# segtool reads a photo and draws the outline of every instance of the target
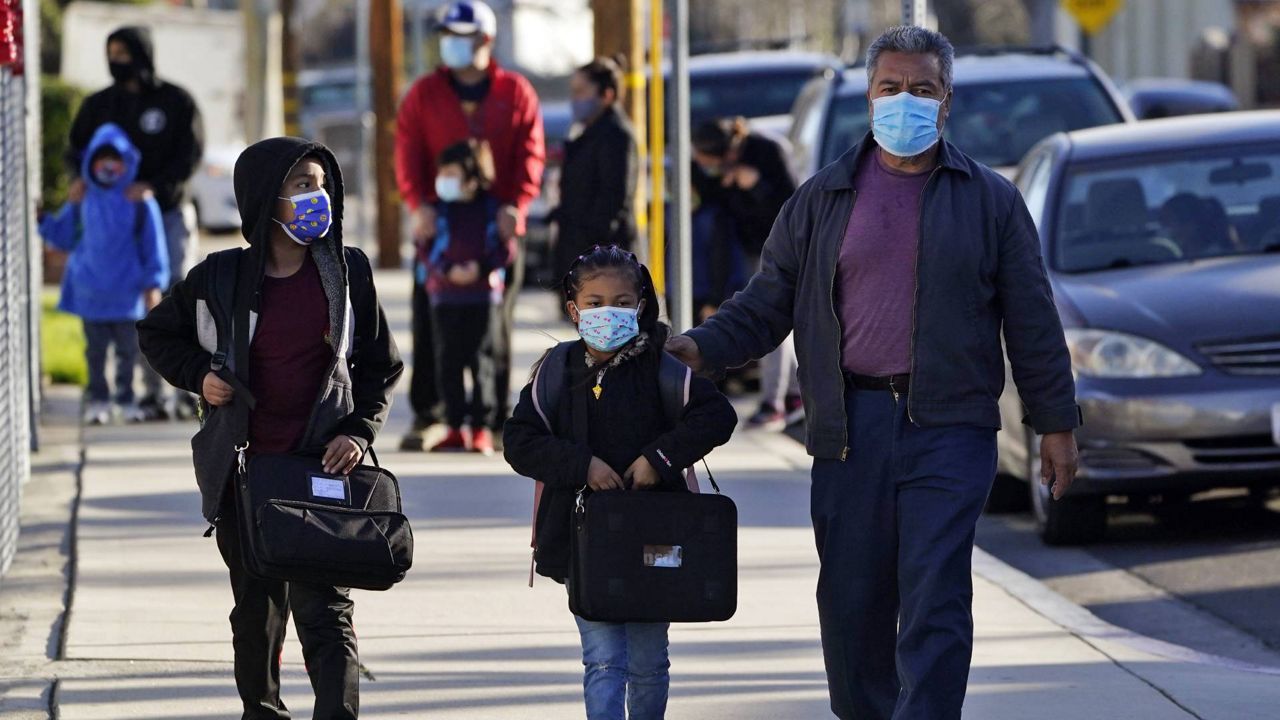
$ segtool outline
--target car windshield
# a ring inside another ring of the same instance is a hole
[[[1068,79],[986,83],[955,86],[950,116],[944,129],[944,136],[971,157],[989,166],[996,167],[1016,165],[1033,145],[1051,134],[1124,121],[1101,87],[1089,77]],[[822,166],[832,162],[859,140],[870,129],[865,95],[856,94],[839,97],[835,103],[823,146]]]
[[[1073,170],[1066,176],[1058,207],[1053,255],[1054,267],[1063,272],[1082,272],[1280,250],[1280,189],[1275,182],[1280,175],[1280,147],[1239,149],[1231,148],[1193,154],[1163,153],[1156,157],[1133,158]]]
[[[760,70],[698,74],[690,78],[690,97],[691,123],[695,127],[702,121],[722,117],[743,117],[752,118],[789,114],[796,98],[807,81],[815,75],[815,69],[803,67],[789,70]]]

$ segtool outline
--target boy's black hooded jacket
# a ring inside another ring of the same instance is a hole
[[[112,122],[122,127],[143,158],[136,179],[154,186],[156,199],[162,210],[169,210],[179,205],[185,197],[185,185],[201,161],[203,152],[203,129],[199,111],[191,95],[182,88],[157,78],[153,62],[154,50],[149,30],[141,27],[126,27],[113,32],[107,40],[123,42],[129,49],[142,91],[134,94],[117,83],[91,95],[83,101],[72,125],[66,159],[67,165],[74,170],[80,167],[82,156],[96,130],[105,123]]]
[[[580,341],[567,356],[567,387],[559,395],[559,407],[546,409],[557,431],[551,434],[533,405],[532,384],[525,387],[504,432],[504,457],[517,473],[545,483],[534,523],[537,573],[563,583],[568,571],[571,514],[577,491],[587,485],[587,471],[593,456],[602,459],[621,477],[636,459],[643,455],[660,474],[661,482],[654,491],[688,492],[681,468],[689,467],[730,438],[737,422],[735,410],[709,379],[693,377],[689,400],[674,428],[664,413],[658,381],[660,354],[653,348],[607,371],[601,383],[603,390],[598,400],[592,392],[597,377],[585,364],[586,345]],[[578,408],[586,408],[586,442],[575,438],[573,415],[576,398]]]
[[[218,374],[238,389],[231,404],[208,409],[202,427],[192,439],[194,468],[202,494],[204,516],[212,522],[219,513],[234,465],[235,447],[247,441],[249,429],[249,345],[255,328],[276,203],[284,179],[298,161],[309,155],[321,159],[332,204],[332,228],[327,236],[310,246],[328,301],[335,355],[325,383],[316,389],[317,399],[300,449],[322,446],[338,434],[349,435],[366,448],[372,442],[388,415],[392,389],[404,368],[375,293],[370,262],[361,250],[342,247],[342,179],[334,155],[324,145],[296,138],[272,138],[247,148],[236,163],[234,183],[248,249],[236,252],[237,266],[231,322],[234,338],[226,367]],[[138,324],[140,346],[149,363],[171,384],[199,395],[219,340],[208,296],[209,259],[194,267],[163,302]]]

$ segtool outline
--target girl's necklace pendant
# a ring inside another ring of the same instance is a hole
[[[595,399],[599,400],[603,392],[602,381],[607,368],[600,370],[597,376],[597,383],[592,389]]]

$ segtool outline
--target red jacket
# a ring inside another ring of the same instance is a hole
[[[539,194],[545,159],[544,134],[538,98],[530,83],[520,74],[504,70],[492,61],[488,70],[491,82],[490,92],[477,111],[477,138],[488,142],[493,155],[496,178],[490,193],[502,203],[515,205],[520,210],[519,234],[524,234],[524,217],[533,199]],[[439,200],[435,191],[436,159],[446,147],[474,136],[469,121],[450,82],[448,68],[442,68],[417,80],[401,103],[397,121],[396,152],[396,175],[401,196],[411,209]]]

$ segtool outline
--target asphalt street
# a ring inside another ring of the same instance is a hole
[[[1030,515],[987,515],[979,526],[978,546],[1035,578],[1109,622],[1149,636],[1205,652],[1257,664],[1280,666],[1280,497],[1261,504],[1242,495],[1221,493],[1163,511],[1138,511],[1113,505],[1109,530],[1102,542],[1078,548],[1051,548],[1040,542]]]

